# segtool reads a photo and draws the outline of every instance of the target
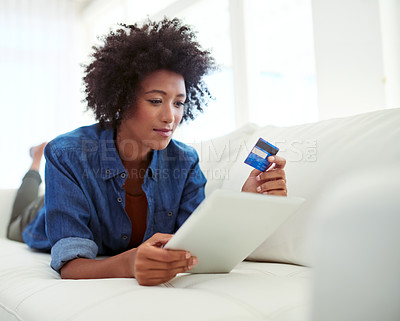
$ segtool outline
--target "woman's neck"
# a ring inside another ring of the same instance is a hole
[[[120,157],[125,167],[134,168],[138,169],[143,167],[144,163],[148,165],[152,155],[152,149],[141,142],[136,140],[133,138],[126,135],[124,131],[120,128],[117,132],[116,137],[116,146]]]

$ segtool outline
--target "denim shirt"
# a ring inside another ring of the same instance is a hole
[[[66,262],[77,258],[95,259],[97,255],[114,255],[127,250],[132,230],[130,220],[125,210],[125,191],[123,187],[127,173],[118,154],[111,129],[101,129],[99,125],[95,125],[79,128],[69,133],[60,136],[48,143],[45,149],[46,164],[45,171],[45,202],[34,221],[27,226],[23,233],[24,240],[30,247],[44,251],[51,251],[51,267],[58,272]],[[147,216],[147,226],[143,242],[157,232],[166,233],[175,233],[205,197],[204,190],[206,179],[199,167],[199,157],[194,149],[182,143],[172,140],[164,150],[154,150],[151,162],[146,171],[142,188],[146,195],[148,203]]]

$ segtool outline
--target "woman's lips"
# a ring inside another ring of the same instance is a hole
[[[171,136],[173,131],[171,130],[173,129],[152,129],[161,136],[166,137],[167,137]]]

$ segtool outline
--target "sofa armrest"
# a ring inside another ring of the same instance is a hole
[[[311,320],[318,321],[339,320],[343,321],[360,320],[366,321],[379,320],[399,320],[400,314],[400,273],[400,236],[399,232],[400,220],[399,210],[400,206],[400,200],[398,194],[400,187],[400,172],[397,166],[392,168],[388,168],[354,174],[332,185],[328,195],[320,201],[319,215],[315,222],[315,231],[312,241],[314,255],[315,277],[313,283],[313,311]],[[381,176],[385,177],[384,181],[380,180]]]

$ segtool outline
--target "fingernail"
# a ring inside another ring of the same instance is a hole
[[[188,270],[192,269],[194,265],[189,265],[188,268]]]
[[[191,256],[190,252],[186,252],[186,259],[189,259]]]
[[[274,156],[269,156],[268,159],[270,162],[274,162],[275,158]]]
[[[198,259],[197,258],[193,258],[193,265],[197,264],[198,263]]]
[[[261,179],[259,175],[257,176],[256,177],[257,182],[258,181],[262,180]]]
[[[259,192],[261,191],[261,187],[259,185],[257,188],[258,193]]]

